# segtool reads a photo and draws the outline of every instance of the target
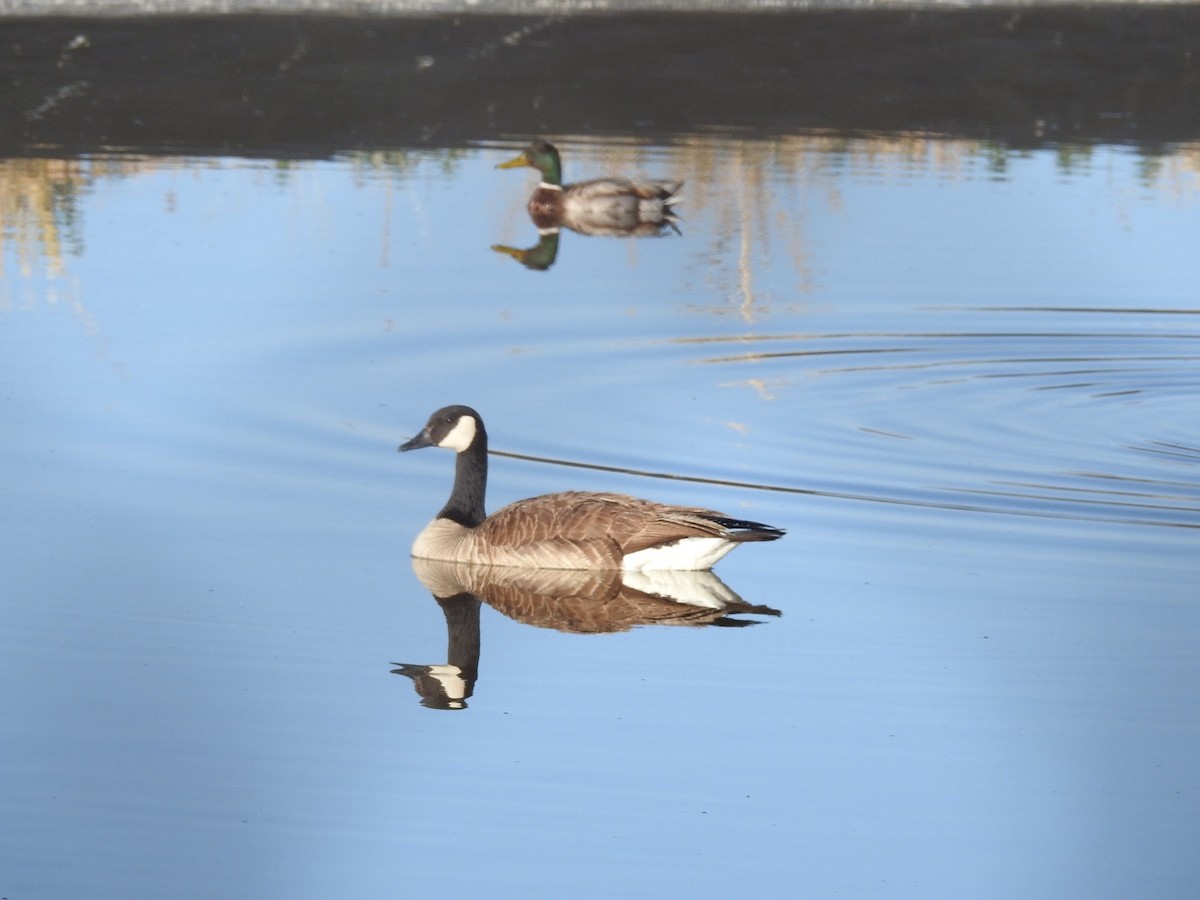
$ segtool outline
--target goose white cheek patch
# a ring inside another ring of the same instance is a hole
[[[468,415],[460,416],[456,424],[438,444],[438,446],[460,452],[469,447],[475,438],[476,426],[474,418]]]

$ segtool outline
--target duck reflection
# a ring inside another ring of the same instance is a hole
[[[544,227],[539,225],[539,241],[529,248],[519,248],[496,243],[490,247],[493,251],[505,254],[515,259],[527,268],[540,271],[548,270],[556,261],[559,247],[560,227]],[[679,234],[676,217],[671,216],[658,223],[640,223],[630,228],[620,229],[603,226],[599,224],[578,219],[569,224],[565,222],[560,224],[572,230],[590,236],[622,236],[643,237],[663,235],[668,228]]]
[[[541,172],[541,180],[528,201],[527,209],[540,237],[538,245],[525,249],[496,244],[491,249],[509,255],[531,269],[546,270],[555,262],[558,249],[558,234],[564,228],[588,236],[644,237],[660,236],[671,230],[680,234],[673,208],[681,199],[678,193],[684,182],[606,177],[568,184],[562,184],[560,155],[552,144],[540,142],[529,146],[517,156],[496,166],[502,168],[529,166]]]
[[[410,677],[424,707],[442,709],[462,709],[473,692],[480,654],[480,605],[484,602],[508,617],[524,624],[577,634],[615,633],[646,625],[716,626],[735,627],[756,624],[756,620],[732,618],[742,614],[780,617],[781,611],[767,606],[747,603],[710,571],[629,572],[492,567],[413,558],[414,571],[442,608],[446,618],[449,638],[446,663],[430,665],[393,663],[393,673]]]
[[[558,251],[560,234],[559,229],[555,228],[539,232],[539,241],[534,246],[524,249],[498,244],[492,245],[491,250],[506,254],[515,259],[527,268],[540,271],[548,270],[556,260]]]

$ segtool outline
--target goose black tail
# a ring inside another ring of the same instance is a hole
[[[785,530],[761,523],[752,521],[713,516],[711,520],[732,532],[731,536],[735,539],[743,541],[764,541],[775,540],[786,534]]]

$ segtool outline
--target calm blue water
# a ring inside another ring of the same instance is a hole
[[[680,233],[646,240],[563,235],[551,268],[534,272],[491,246],[532,247],[539,238],[523,209],[535,173],[494,170],[510,148],[279,164],[225,159],[14,160],[0,163],[0,423],[0,806],[0,894],[6,897],[751,896],[788,889],[809,897],[1192,897],[1198,887],[1200,506],[1200,150],[1182,146],[1152,160],[1122,146],[1009,154],[971,143],[803,138],[767,146],[715,137],[684,147],[614,148],[562,141],[568,180],[616,171],[686,178]],[[407,546],[448,494],[454,462],[446,452],[396,453],[436,406],[470,402],[486,416],[494,449],[600,469],[496,457],[488,505],[561,488],[594,488],[713,506],[788,529],[784,541],[739,549],[716,572],[743,600],[783,611],[748,628],[650,627],[590,636],[537,627],[486,604],[479,610],[477,676],[463,710],[430,710],[395,666],[448,662],[448,618],[411,569]]]

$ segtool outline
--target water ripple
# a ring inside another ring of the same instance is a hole
[[[1042,329],[764,334],[680,339],[674,343],[703,351],[688,361],[737,373],[726,387],[753,387],[774,402],[765,426],[771,434],[754,448],[776,474],[756,484],[640,471],[632,474],[706,481],[747,488],[1012,515],[1200,528],[1200,454],[1195,437],[1195,386],[1200,378],[1200,334],[1148,326],[1145,331]],[[1127,311],[1145,328],[1158,310]],[[1034,314],[1062,311],[1043,307]]]

